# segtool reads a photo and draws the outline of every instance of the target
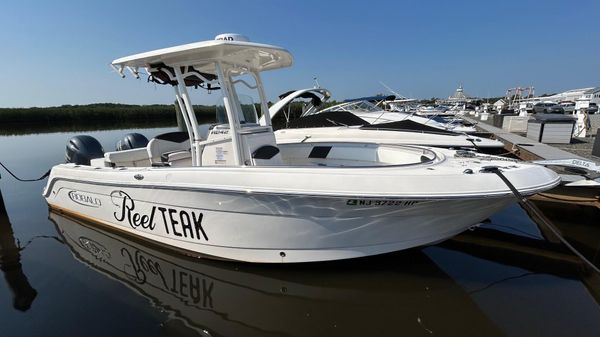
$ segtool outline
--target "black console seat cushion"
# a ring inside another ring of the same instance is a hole
[[[255,151],[252,154],[252,158],[257,159],[268,160],[272,158],[281,151],[277,147],[270,145],[266,145],[259,148]]]
[[[326,158],[330,151],[332,147],[330,146],[314,146],[311,151],[308,157],[311,158],[318,158],[322,159]]]
[[[178,143],[182,143],[186,141],[189,141],[189,136],[187,132],[177,131],[175,132],[171,132],[162,134],[155,137],[157,139],[173,142]]]
[[[366,126],[361,127],[361,129],[370,130],[394,130],[407,131],[427,133],[442,134],[449,135],[456,135],[458,133],[447,130],[440,129],[413,121],[408,119],[406,120],[377,124],[373,124]]]

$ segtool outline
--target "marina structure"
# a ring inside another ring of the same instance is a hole
[[[560,104],[558,103],[574,103],[574,110],[587,109],[591,104],[596,106],[600,105],[600,87],[591,87],[567,90],[563,92],[550,95],[539,96],[535,96],[535,90],[533,86],[527,87],[518,87],[508,89],[504,98],[499,100],[494,103],[495,110],[499,112],[514,111],[531,111],[533,104],[545,102]]]
[[[532,104],[535,94],[535,90],[533,86],[527,87],[519,87],[511,88],[507,89],[504,99],[500,99],[493,103],[494,109],[499,113],[514,111],[521,111],[525,112],[527,108],[531,109]]]

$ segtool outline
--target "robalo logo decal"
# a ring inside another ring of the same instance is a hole
[[[94,207],[99,208],[102,204],[99,198],[96,197],[85,193],[73,190],[68,193],[69,198],[74,202],[85,206]]]

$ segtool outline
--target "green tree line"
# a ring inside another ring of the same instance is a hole
[[[0,124],[7,124],[25,123],[32,124],[69,123],[84,123],[96,121],[128,122],[139,121],[176,121],[175,109],[174,105],[137,105],[106,103],[97,103],[99,104],[77,105],[65,105],[53,107],[11,108],[0,108]],[[215,106],[194,105],[194,110],[199,120],[206,120],[214,117],[215,113]]]

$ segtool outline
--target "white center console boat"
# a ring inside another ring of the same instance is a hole
[[[527,195],[546,190],[559,184],[559,177],[552,171],[540,166],[478,154],[420,147],[336,142],[277,144],[270,123],[269,111],[260,75],[264,71],[287,67],[292,64],[292,55],[283,48],[240,40],[236,35],[224,35],[217,39],[147,52],[117,59],[112,64],[121,75],[129,72],[137,78],[143,68],[150,74],[150,80],[173,88],[188,131],[157,136],[142,147],[104,153],[96,140],[88,136],[74,137],[67,146],[67,163],[53,166],[44,194],[49,206],[56,211],[90,220],[97,224],[194,255],[253,262],[282,263],[346,259],[384,253],[437,242],[453,236],[480,222],[515,200],[511,191],[498,176],[489,172],[490,167],[498,167],[520,193]],[[228,122],[206,130],[199,128],[188,88],[221,92]],[[253,90],[260,99],[259,110],[265,115],[266,125],[251,123],[259,116],[251,116],[252,105],[240,103],[241,90]]]

